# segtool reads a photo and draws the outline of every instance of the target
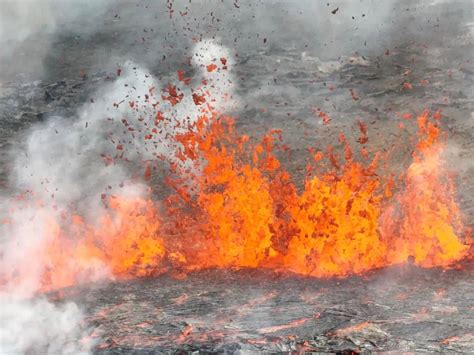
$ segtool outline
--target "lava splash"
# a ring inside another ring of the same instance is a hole
[[[169,167],[166,182],[173,192],[158,201],[149,194],[144,197],[120,195],[98,196],[104,205],[104,212],[92,223],[74,210],[49,212],[32,194],[21,197],[24,208],[33,209],[35,218],[41,220],[48,242],[42,251],[45,268],[33,271],[26,265],[16,265],[14,269],[2,270],[0,279],[4,285],[19,283],[33,272],[41,274],[39,290],[46,291],[88,281],[102,269],[110,278],[129,278],[158,275],[167,272],[183,278],[189,272],[211,268],[263,268],[318,277],[342,277],[409,261],[423,267],[448,266],[466,257],[471,246],[470,231],[463,223],[463,216],[456,202],[455,178],[444,166],[443,157],[446,135],[442,132],[439,113],[431,114],[426,110],[414,121],[417,131],[411,162],[405,172],[388,171],[383,163],[389,152],[369,153],[367,148],[368,134],[366,124],[359,122],[358,150],[341,132],[338,144],[342,149],[327,148],[322,150],[308,149],[310,161],[304,168],[305,178],[301,187],[294,180],[294,172],[284,168],[283,160],[288,149],[282,142],[282,131],[272,130],[260,140],[237,132],[232,118],[220,114],[212,106],[213,99],[205,88],[193,93],[192,98],[200,113],[186,124],[173,121],[154,104],[152,99],[156,94],[151,87],[146,97],[146,104],[153,107],[153,125],[148,126],[143,139],[152,140],[160,131],[175,132],[172,138],[175,151],[171,158],[155,154],[156,160],[143,162],[143,180],[153,189],[153,164],[165,162]],[[158,98],[177,108],[182,103],[185,95],[170,85]],[[107,165],[123,157],[124,146],[117,144],[118,156],[106,160]],[[7,228],[22,221],[6,220],[4,224]],[[139,110],[139,103],[129,102],[130,110]]]

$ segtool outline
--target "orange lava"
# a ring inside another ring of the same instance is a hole
[[[202,115],[188,132],[174,137],[182,146],[175,155],[187,163],[180,167],[173,162],[168,181],[176,192],[160,203],[149,199],[114,196],[104,199],[108,206],[97,224],[88,223],[80,216],[70,215],[57,220],[52,216],[46,216],[50,241],[44,251],[46,266],[43,271],[41,290],[48,290],[68,286],[87,280],[95,269],[106,269],[110,276],[122,278],[156,275],[171,270],[179,274],[210,268],[262,268],[287,271],[319,277],[345,276],[412,260],[414,264],[424,267],[447,266],[464,258],[468,253],[470,239],[462,222],[462,215],[455,200],[454,178],[448,174],[443,166],[444,135],[441,131],[439,122],[426,111],[418,117],[418,142],[414,150],[412,163],[398,179],[380,175],[378,167],[381,154],[375,154],[369,160],[366,148],[361,148],[364,159],[360,160],[344,136],[340,135],[340,143],[345,147],[341,158],[331,149],[317,153],[313,163],[306,168],[307,177],[301,190],[277,157],[281,131],[271,131],[256,145],[248,136],[236,134],[232,118],[220,116],[202,104]],[[183,96],[170,84],[164,94],[178,106]],[[367,128],[360,123],[362,135],[360,145],[367,142]],[[1,280],[8,280],[13,277],[0,272]]]
[[[349,335],[353,333],[360,332],[366,329],[371,327],[372,324],[369,322],[363,322],[352,326],[350,326],[336,330],[335,334],[339,337],[343,337]]]
[[[100,217],[98,225],[94,226],[85,224],[80,216],[71,216],[67,219],[70,223],[68,228],[62,227],[52,219],[49,224],[52,239],[44,252],[47,256],[47,262],[42,281],[42,290],[49,290],[72,285],[90,279],[91,273],[95,273],[104,268],[113,275],[117,277],[144,276],[155,274],[158,270],[162,270],[162,261],[165,251],[163,243],[159,236],[159,220],[153,202],[137,198],[111,197],[109,201],[109,211]]]
[[[303,190],[298,193],[297,188],[274,154],[274,145],[280,132],[275,131],[264,137],[260,143],[253,146],[248,143],[248,137],[236,135],[231,118],[215,119],[210,126],[202,124],[197,132],[179,138],[183,145],[195,149],[187,158],[207,162],[201,172],[193,176],[194,188],[198,193],[186,192],[185,206],[192,205],[183,215],[184,207],[176,209],[179,199],[174,199],[171,217],[176,216],[188,232],[171,246],[185,258],[182,267],[190,271],[210,267],[225,268],[258,267],[292,271],[301,274],[321,277],[344,276],[361,273],[376,268],[411,261],[422,267],[446,266],[467,256],[470,241],[461,220],[462,216],[455,201],[454,179],[445,172],[442,159],[443,139],[437,123],[426,110],[418,119],[418,141],[411,164],[396,187],[393,179],[379,176],[377,170],[380,154],[375,154],[373,160],[365,164],[354,159],[352,150],[344,136],[339,139],[345,146],[343,158],[340,162],[330,149],[326,155],[333,167],[318,175],[308,175]]]
[[[398,197],[400,215],[399,219],[393,219],[393,215],[388,217],[392,219],[391,224],[388,220],[383,226],[393,228],[390,235],[396,236],[391,238],[395,244],[391,254],[391,260],[396,263],[406,261],[410,256],[417,265],[428,267],[448,265],[467,253],[469,246],[462,241],[469,238],[462,238],[465,231],[458,206],[455,200],[455,189],[453,179],[444,171],[442,157],[443,143],[440,139],[441,131],[435,120],[430,120],[429,113],[425,111],[418,119],[418,143],[413,154],[413,161],[406,173],[404,190]]]
[[[313,319],[314,318],[303,318],[291,322],[287,324],[276,326],[267,327],[258,329],[258,332],[262,334],[273,333],[280,331],[289,329],[301,326],[302,325]]]

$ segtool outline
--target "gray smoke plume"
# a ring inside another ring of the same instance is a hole
[[[19,1],[8,0],[3,2],[0,14],[0,45],[10,50],[0,53],[1,74],[0,79],[39,79],[49,77],[60,78],[66,75],[78,75],[80,70],[95,71],[113,68],[123,56],[138,64],[163,73],[181,66],[195,42],[204,38],[220,38],[222,44],[240,54],[290,46],[297,51],[311,51],[323,60],[334,59],[341,55],[348,55],[358,50],[363,52],[383,48],[393,32],[393,20],[402,9],[398,2],[369,0],[351,1],[280,1],[276,0],[260,1],[241,0],[233,2],[204,0],[184,1],[110,1],[71,1],[49,0]],[[75,59],[64,63],[65,58]]]

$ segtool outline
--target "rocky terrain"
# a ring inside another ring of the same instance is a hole
[[[176,352],[194,351],[227,353],[256,351],[275,352],[367,353],[375,351],[467,353],[472,348],[474,340],[472,299],[468,295],[473,292],[472,275],[473,263],[449,271],[418,269],[413,267],[393,268],[372,272],[364,276],[338,280],[320,280],[253,270],[200,272],[180,281],[169,277],[120,282],[105,286],[97,285],[97,289],[83,293],[75,289],[70,297],[85,305],[89,316],[86,321],[95,328],[94,335],[100,339],[96,349],[97,354]]]

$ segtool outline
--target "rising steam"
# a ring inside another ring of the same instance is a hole
[[[178,143],[172,140],[173,135],[185,131],[199,115],[199,110],[193,101],[194,83],[189,87],[183,83],[172,83],[185,97],[177,109],[170,102],[152,106],[149,102],[166,88],[149,73],[132,62],[126,62],[120,69],[120,76],[114,82],[105,85],[94,95],[91,101],[78,110],[77,117],[55,117],[42,124],[35,125],[25,135],[25,144],[11,152],[15,165],[10,181],[9,191],[15,191],[15,195],[6,195],[2,202],[1,217],[5,222],[0,228],[2,258],[0,259],[1,273],[6,280],[2,293],[3,306],[0,313],[2,340],[2,348],[9,353],[21,353],[33,347],[54,354],[60,351],[73,354],[86,350],[91,344],[80,340],[87,336],[88,330],[82,328],[82,313],[77,305],[70,303],[63,306],[57,306],[36,295],[41,290],[45,271],[53,267],[47,251],[55,237],[55,223],[61,223],[63,215],[80,213],[88,224],[94,225],[100,222],[97,217],[107,213],[107,207],[103,200],[104,196],[120,195],[124,197],[149,199],[150,191],[144,180],[136,178],[136,168],[142,163],[160,156],[171,162]],[[219,111],[237,103],[233,98],[232,78],[230,72],[232,61],[227,50],[215,41],[204,41],[195,46],[191,64],[209,84],[213,99],[212,106]],[[101,260],[88,258],[84,262],[72,259],[63,267],[74,270],[78,283],[88,283],[112,278],[110,270]],[[229,74],[218,74],[206,69],[219,58],[226,58]],[[153,131],[157,111],[165,113],[169,120],[167,127],[159,132]],[[113,224],[122,225],[121,216],[114,215]],[[52,327],[44,327],[45,320],[56,324]],[[157,135],[152,141],[146,137],[152,133]]]

